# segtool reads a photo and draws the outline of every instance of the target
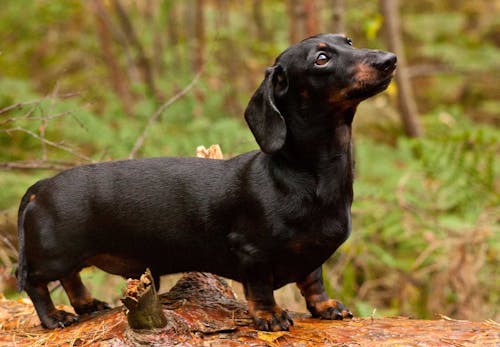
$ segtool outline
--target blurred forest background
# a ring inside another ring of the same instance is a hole
[[[307,36],[321,32],[346,32],[357,47],[393,49],[402,41],[407,67],[400,54],[400,83],[392,83],[388,91],[360,105],[354,124],[355,150],[357,164],[352,236],[324,266],[328,290],[360,316],[398,314],[431,319],[436,313],[473,320],[500,319],[499,159],[500,69],[500,2],[488,0],[400,1],[398,26],[390,22],[398,19],[393,0],[241,0],[126,1],[122,0],[55,1],[43,0],[5,0],[0,11],[0,292],[11,298],[17,297],[13,275],[17,259],[16,208],[26,189],[37,180],[78,164],[133,157],[193,155],[198,145],[220,144],[226,158],[258,147],[241,117],[246,104],[263,77],[263,71],[283,49]],[[83,272],[95,295],[116,303],[123,281],[93,269]],[[292,285],[280,290],[279,301],[288,309],[301,309],[299,296]],[[412,123],[408,128],[401,119],[409,114]],[[61,303],[61,290],[55,287],[54,294]]]

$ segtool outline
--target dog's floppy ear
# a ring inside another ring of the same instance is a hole
[[[288,83],[285,71],[280,65],[276,65],[267,69],[265,78],[250,100],[245,112],[245,119],[262,151],[269,154],[273,153],[281,149],[285,142],[286,136],[286,127],[285,120],[275,104],[275,93],[280,94],[284,94],[288,87]]]

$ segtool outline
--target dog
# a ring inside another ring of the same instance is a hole
[[[357,104],[387,88],[396,67],[396,56],[389,52],[354,48],[350,39],[339,34],[321,34],[306,39],[286,49],[265,72],[265,77],[249,102],[244,115],[260,149],[225,160],[193,158],[154,158],[106,162],[81,166],[64,171],[51,178],[40,180],[28,189],[21,201],[18,214],[19,265],[16,273],[19,291],[26,290],[44,327],[49,329],[67,326],[77,321],[77,315],[56,309],[47,288],[49,282],[59,280],[78,315],[108,308],[106,303],[93,298],[82,282],[79,273],[84,267],[95,266],[107,272],[137,279],[149,266],[158,284],[159,275],[191,271],[209,272],[242,282],[250,314],[257,329],[268,331],[288,330],[293,323],[288,313],[277,305],[272,291],[290,282],[297,283],[312,316],[327,319],[352,318],[352,314],[341,302],[329,298],[324,289],[321,266],[349,236],[351,228],[350,208],[353,198],[353,158],[351,140],[351,127]]]

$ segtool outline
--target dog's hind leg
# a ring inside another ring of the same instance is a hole
[[[109,309],[110,307],[107,303],[93,298],[88,290],[83,283],[80,276],[78,271],[71,274],[60,280],[63,287],[67,294],[71,304],[75,310],[76,314],[84,314],[102,310]]]
[[[24,288],[34,305],[36,311],[44,328],[53,329],[59,327],[65,327],[74,323],[79,319],[76,315],[65,311],[56,309],[50,297],[46,282],[36,283],[32,283],[28,277],[24,287]]]
[[[319,317],[325,319],[335,319],[352,318],[353,316],[351,312],[339,301],[330,299],[325,290],[323,280],[322,269],[320,266],[302,280],[296,283],[299,288],[306,301],[307,307],[313,317]]]

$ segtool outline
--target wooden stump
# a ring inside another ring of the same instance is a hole
[[[167,320],[164,314],[156,292],[154,280],[149,269],[147,269],[140,279],[131,279],[127,280],[127,287],[125,297],[121,299],[126,308],[126,314],[129,326],[134,330],[164,328],[167,324]]]

